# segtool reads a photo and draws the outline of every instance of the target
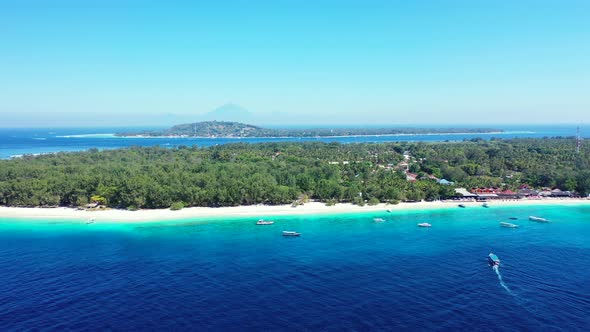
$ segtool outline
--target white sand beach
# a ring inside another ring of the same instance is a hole
[[[396,205],[388,204],[380,204],[373,206],[359,206],[345,203],[327,207],[324,203],[316,202],[311,202],[294,208],[290,205],[280,205],[276,206],[260,205],[215,208],[203,207],[186,208],[178,211],[172,211],[168,209],[161,209],[132,211],[113,209],[109,209],[92,211],[69,208],[38,208],[0,207],[0,218],[17,219],[58,219],[87,220],[93,218],[98,222],[151,222],[197,218],[220,217],[242,217],[265,218],[273,216],[326,214],[340,214],[384,211],[389,210],[394,211],[457,208],[458,201],[437,201],[433,202],[401,203]],[[571,205],[590,204],[590,199],[555,199],[548,198],[532,200],[495,200],[488,203],[490,207],[499,206],[548,205]],[[481,206],[482,202],[459,202],[467,207]]]

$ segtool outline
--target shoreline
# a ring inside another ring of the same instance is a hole
[[[134,135],[119,135],[115,133],[107,138],[121,138],[125,139],[142,138],[169,139],[318,139],[341,138],[346,138],[351,137],[355,138],[362,137],[395,137],[418,136],[456,135],[476,135],[480,134],[487,135],[492,135],[496,134],[500,135],[519,134],[533,134],[536,132],[528,131],[513,131],[509,132],[505,131],[495,131],[491,132],[475,132],[437,133],[410,133],[388,134],[369,134],[339,135],[317,136],[197,136],[177,135],[151,136],[142,134]],[[89,134],[83,137],[92,138]],[[82,138],[80,134],[78,138]]]
[[[373,206],[360,206],[344,203],[328,206],[319,202],[311,202],[294,208],[289,205],[279,205],[275,206],[263,205],[212,208],[208,207],[193,207],[175,211],[167,209],[142,210],[134,211],[112,209],[91,211],[64,207],[52,208],[44,208],[0,207],[0,219],[11,219],[26,220],[30,219],[43,220],[53,220],[57,219],[66,220],[84,221],[94,218],[97,223],[102,222],[122,223],[137,222],[158,222],[180,220],[194,218],[243,218],[250,217],[257,220],[263,218],[286,216],[316,215],[320,214],[329,215],[377,212],[385,213],[389,209],[393,212],[420,210],[436,210],[454,208],[459,204],[463,204],[467,207],[480,207],[482,202],[456,201],[437,201],[431,202],[400,203],[396,205],[383,203]],[[566,206],[586,204],[590,205],[590,200],[585,198],[575,199],[553,199],[489,201],[490,207],[550,205],[559,205]]]

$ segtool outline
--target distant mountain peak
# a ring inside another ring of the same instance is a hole
[[[226,104],[222,105],[207,113],[203,117],[204,120],[233,121],[248,122],[252,117],[252,113],[245,108],[237,104],[231,103]]]

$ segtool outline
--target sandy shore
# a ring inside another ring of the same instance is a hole
[[[141,222],[175,220],[194,218],[223,217],[242,217],[265,218],[274,216],[289,215],[338,214],[372,212],[384,212],[389,209],[393,211],[433,209],[456,208],[458,203],[452,201],[401,203],[397,205],[382,204],[362,207],[350,204],[338,204],[330,207],[318,202],[311,202],[294,208],[289,205],[270,206],[262,205],[215,208],[200,207],[186,208],[179,211],[172,211],[168,209],[130,211],[113,209],[109,210],[90,211],[67,208],[30,208],[0,207],[0,218],[19,219],[61,219],[86,220],[93,218],[98,222],[102,221],[115,222]],[[490,201],[490,207],[499,206],[550,205],[569,205],[590,204],[590,199],[541,199],[535,200]],[[481,206],[479,202],[462,202],[467,206]]]

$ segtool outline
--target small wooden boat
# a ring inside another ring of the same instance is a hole
[[[466,208],[467,207],[463,204],[459,204],[458,207],[462,208]]]
[[[485,208],[489,208],[489,207],[488,203],[484,203],[481,205]]]
[[[511,228],[517,228],[520,226],[512,223],[504,222],[500,222],[500,226],[502,227]]]
[[[373,218],[373,221],[377,223],[385,222],[386,220],[382,218]]]
[[[256,222],[256,225],[270,225],[274,224],[274,221],[266,221],[262,219],[261,219]]]
[[[491,253],[488,256],[488,260],[491,266],[494,267],[495,267],[500,265],[500,261],[498,257],[495,254]]]
[[[393,211],[391,209],[387,209],[387,212],[390,213]]]
[[[529,216],[529,220],[534,221],[534,222],[545,223],[549,222],[550,221],[544,218],[532,216]]]
[[[433,226],[429,223],[420,223],[416,225],[419,227],[429,227]]]
[[[300,233],[293,231],[283,231],[282,234],[283,236],[290,237],[296,237],[300,236]]]

